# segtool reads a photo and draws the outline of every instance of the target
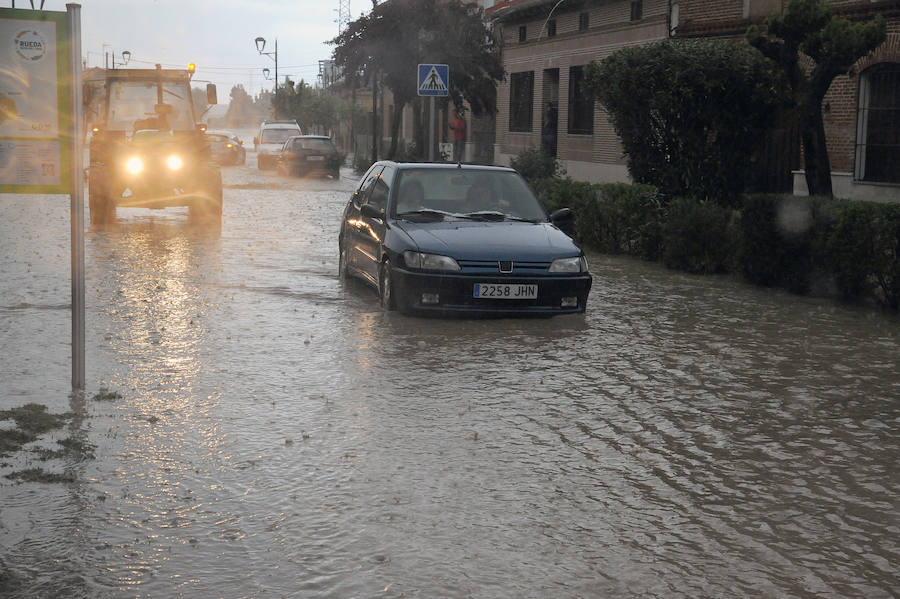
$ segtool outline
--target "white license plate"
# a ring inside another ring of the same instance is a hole
[[[474,285],[473,297],[477,298],[494,299],[537,299],[538,287],[536,284],[488,284],[480,283]]]
[[[309,161],[324,161],[324,156],[308,156],[307,159]]]

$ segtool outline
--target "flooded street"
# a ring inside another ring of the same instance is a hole
[[[222,234],[191,227],[186,209],[119,210],[115,224],[86,231],[87,387],[84,397],[70,398],[70,303],[68,197],[0,195],[0,411],[34,402],[77,417],[40,440],[42,447],[69,436],[92,446],[91,454],[41,461],[31,446],[0,461],[0,597],[855,597],[880,598],[900,595],[900,358],[900,321],[877,311],[750,286],[726,277],[695,277],[631,259],[588,254],[594,281],[586,315],[548,319],[450,320],[414,318],[381,311],[373,290],[338,278],[337,240],[341,211],[358,178],[346,167],[341,180],[295,180],[257,171],[252,151],[246,167],[226,167]],[[74,483],[17,482],[1,476],[33,466],[72,475]]]

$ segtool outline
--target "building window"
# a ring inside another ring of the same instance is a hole
[[[859,93],[856,162],[856,179],[866,181],[893,183],[900,183],[900,63],[881,63],[869,68],[861,74]]]
[[[556,37],[556,19],[552,19],[547,22],[547,37]]]
[[[643,3],[642,0],[635,0],[631,2],[631,14],[630,19],[632,22],[636,21],[640,21],[642,18]]]
[[[589,12],[582,12],[579,16],[579,31],[587,31],[589,28]]]
[[[568,110],[569,114],[568,133],[573,134],[593,134],[594,103],[593,93],[588,89],[584,66],[575,66],[569,68],[569,95]]]
[[[534,71],[514,73],[510,74],[510,109],[509,130],[516,132],[530,132],[532,128],[533,96],[534,82]]]
[[[527,26],[523,25],[519,27],[518,32],[518,40],[521,44],[521,42],[525,42],[527,38]]]

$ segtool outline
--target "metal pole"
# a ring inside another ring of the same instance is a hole
[[[372,120],[372,132],[373,136],[372,155],[372,160],[374,164],[378,159],[377,124],[377,71],[373,69],[372,84],[372,101],[373,105]]]
[[[72,319],[72,387],[76,390],[83,390],[85,386],[85,268],[84,245],[84,203],[83,154],[81,133],[82,125],[82,93],[80,4],[66,4],[68,16],[69,42],[69,89],[71,105],[70,140],[70,182],[72,299],[71,303]]]
[[[275,67],[275,88],[276,96],[277,98],[278,80],[278,42],[276,37],[275,42],[275,49],[274,53]]]
[[[429,105],[429,161],[434,163],[435,157],[435,97],[431,95]]]

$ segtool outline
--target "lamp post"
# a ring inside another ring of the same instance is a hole
[[[278,46],[277,37],[275,40],[275,47],[273,52],[264,52],[266,41],[264,37],[258,37],[254,39],[259,54],[268,56],[274,59],[275,65],[275,90],[277,94],[278,80]],[[264,69],[264,73],[268,70]]]

